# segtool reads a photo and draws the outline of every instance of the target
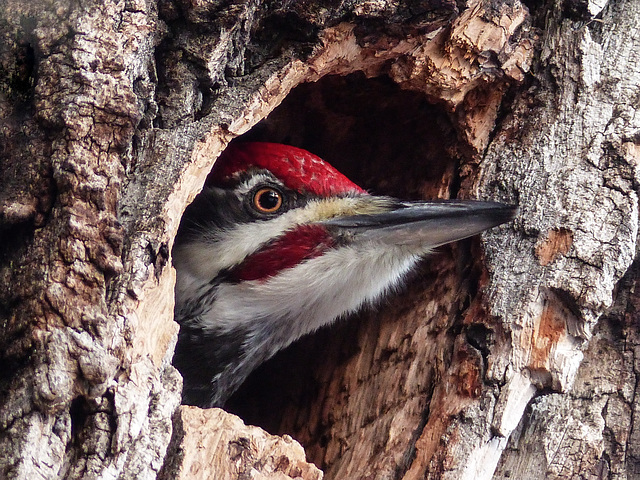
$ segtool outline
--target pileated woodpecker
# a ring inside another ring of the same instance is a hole
[[[211,183],[185,211],[173,251],[173,263],[177,272],[175,317],[181,326],[174,361],[184,379],[183,402],[203,406],[221,406],[256,367],[299,338],[378,299],[402,280],[421,258],[440,245],[468,237],[514,218],[515,207],[493,202],[453,200],[409,202],[387,197],[370,195],[317,156],[298,148],[272,143],[237,143],[229,146],[214,165],[210,178]]]

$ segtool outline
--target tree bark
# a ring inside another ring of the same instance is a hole
[[[638,196],[640,61],[640,5],[633,1],[427,1],[287,2],[180,0],[37,1],[6,0],[0,6],[0,359],[0,478],[217,478],[322,479],[347,479],[634,478],[640,474],[637,389],[639,334]],[[232,399],[228,409],[256,428],[222,410],[180,406],[181,378],[171,363],[178,327],[172,319],[174,278],[170,252],[183,210],[203,186],[214,161],[229,141],[237,137],[289,143],[314,151],[370,191],[408,198],[465,197],[518,203],[516,221],[444,249],[427,259],[405,289],[376,307],[303,339],[262,366]]]

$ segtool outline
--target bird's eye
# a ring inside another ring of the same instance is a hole
[[[273,213],[277,211],[281,208],[283,201],[283,195],[277,190],[270,187],[265,187],[256,191],[253,198],[253,205],[260,213]]]

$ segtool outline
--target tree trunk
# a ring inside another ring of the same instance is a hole
[[[632,0],[531,2],[479,0],[297,2],[149,0],[5,1],[0,6],[0,321],[0,478],[161,478],[320,478],[333,479],[637,478],[640,474],[640,413],[636,398],[639,346],[638,167],[640,159],[640,4]],[[179,326],[172,320],[174,277],[170,252],[182,212],[202,187],[215,160],[228,142],[237,137],[290,143],[318,154],[370,191],[407,198],[464,197],[518,203],[516,221],[436,252],[403,289],[378,306],[301,340],[262,366],[233,397],[227,408],[255,428],[223,410],[180,406],[181,377],[170,364]]]

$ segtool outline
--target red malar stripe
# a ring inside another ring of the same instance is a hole
[[[282,270],[293,267],[306,260],[320,256],[335,244],[333,237],[323,227],[316,225],[305,225],[286,233],[256,253],[249,256],[239,265],[230,272],[230,278],[236,281],[265,280],[276,275]]]

